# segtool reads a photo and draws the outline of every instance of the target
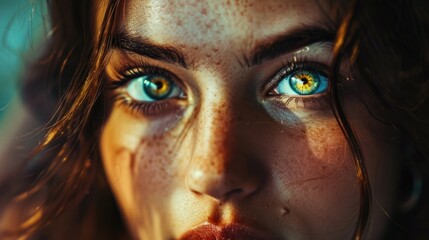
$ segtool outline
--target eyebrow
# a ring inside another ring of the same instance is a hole
[[[298,29],[289,33],[275,37],[274,36],[274,40],[267,40],[261,43],[256,45],[251,52],[250,57],[243,55],[244,60],[245,64],[249,67],[253,65],[258,65],[268,60],[274,59],[280,56],[291,52],[296,51],[302,48],[318,42],[333,42],[335,38],[335,32],[322,28],[312,27],[306,28]]]
[[[243,54],[244,63],[249,67],[260,64],[268,60],[274,59],[280,56],[310,45],[319,42],[332,42],[335,37],[335,32],[323,28],[312,27],[295,30],[289,33],[271,38],[263,41],[255,46],[250,52],[250,54]],[[188,62],[181,50],[169,45],[163,45],[163,46],[152,43],[149,39],[134,35],[125,31],[119,31],[113,38],[113,48],[128,51],[157,60],[180,65],[185,68],[189,68]]]
[[[188,68],[189,65],[186,60],[184,56],[183,52],[176,48],[171,46],[162,46],[152,43],[149,39],[138,36],[128,33],[124,31],[119,31],[113,38],[113,47],[119,49],[128,51],[144,56],[157,60],[180,65],[185,68]]]

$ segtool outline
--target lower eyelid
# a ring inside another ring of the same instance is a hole
[[[300,96],[278,95],[273,95],[268,97],[267,100],[273,104],[277,107],[282,108],[286,108],[289,110],[297,109],[314,110],[325,110],[329,109],[329,95],[325,93],[321,94],[310,96],[306,96],[304,97]]]
[[[170,99],[154,102],[139,102],[131,99],[126,93],[122,93],[117,96],[115,102],[117,102],[119,107],[121,107],[127,111],[131,114],[140,117],[161,117],[167,115],[172,114],[184,108],[183,99]]]

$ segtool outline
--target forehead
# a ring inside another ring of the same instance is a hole
[[[121,21],[120,28],[134,35],[145,37],[158,44],[165,44],[192,47],[215,44],[219,46],[252,46],[261,40],[291,31],[304,26],[323,26],[326,20],[318,2],[314,0],[262,0],[212,0],[208,1],[186,0],[131,0],[126,2]]]

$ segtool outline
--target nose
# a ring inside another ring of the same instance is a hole
[[[233,109],[224,106],[213,110],[211,106],[205,110],[201,109],[197,117],[197,123],[193,134],[194,144],[194,150],[187,173],[186,180],[186,187],[193,193],[200,196],[209,196],[220,202],[245,199],[257,191],[262,185],[266,176],[262,162],[251,153],[256,149],[249,146],[249,134],[245,132],[250,130],[244,127],[238,122]]]
[[[263,180],[262,171],[258,172],[254,167],[249,166],[249,164],[243,163],[232,167],[233,158],[229,160],[216,158],[212,160],[208,165],[199,164],[191,167],[187,179],[187,186],[190,191],[198,195],[204,195],[209,196],[221,202],[234,199],[239,200],[243,199],[251,195],[259,188]],[[204,162],[207,160],[199,160],[199,161]]]

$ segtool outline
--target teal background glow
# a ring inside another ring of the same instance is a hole
[[[46,27],[42,13],[46,13],[42,6],[44,1],[14,0],[0,0],[0,91],[0,127],[5,124],[4,121],[6,115],[13,111],[12,107],[15,99],[19,99],[20,78],[23,74],[25,61],[33,57],[37,49],[41,49],[39,45],[41,37],[45,31]]]

